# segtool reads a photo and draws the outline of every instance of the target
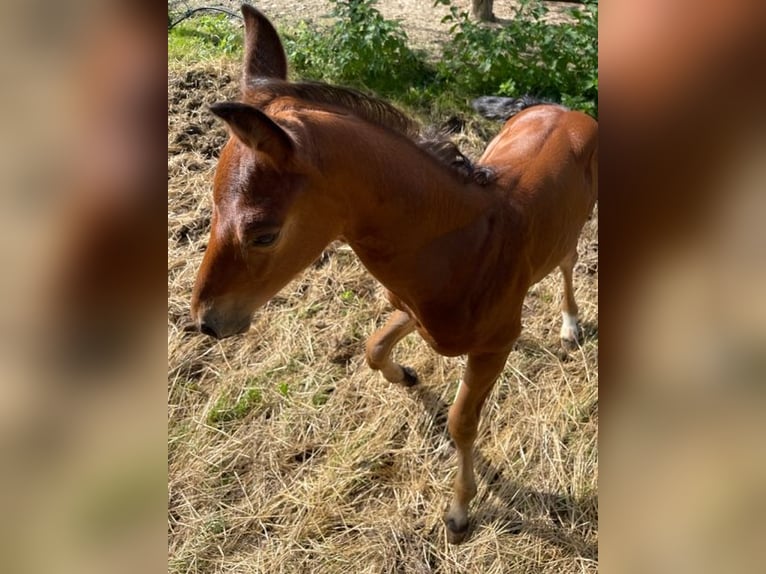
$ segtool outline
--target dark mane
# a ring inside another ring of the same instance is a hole
[[[252,98],[259,104],[264,105],[280,97],[289,97],[334,107],[342,108],[371,123],[389,128],[410,138],[415,138],[419,134],[420,128],[416,121],[410,118],[394,106],[384,101],[350,88],[335,86],[317,82],[306,82],[294,83],[268,78],[253,82],[247,87],[254,88],[247,91],[248,99]]]
[[[335,86],[317,82],[303,82],[295,83],[269,78],[265,78],[249,83],[245,92],[247,100],[257,106],[265,106],[280,97],[289,97],[319,104],[343,109],[366,121],[392,130],[406,137],[464,181],[474,181],[482,185],[486,185],[495,179],[490,168],[476,166],[444,133],[423,135],[419,123],[389,103],[351,88]]]

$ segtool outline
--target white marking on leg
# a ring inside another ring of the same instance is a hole
[[[560,336],[562,340],[576,342],[578,341],[578,323],[577,316],[562,310],[562,328],[561,326]]]

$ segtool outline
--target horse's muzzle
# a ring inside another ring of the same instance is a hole
[[[206,335],[216,338],[220,338],[218,334],[213,327],[204,322],[199,325],[199,331]]]
[[[221,339],[245,333],[249,330],[251,321],[250,317],[245,321],[233,325],[220,323],[208,318],[202,317],[196,325],[198,331],[204,334],[217,339]]]

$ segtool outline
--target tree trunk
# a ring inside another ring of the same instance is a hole
[[[493,8],[493,0],[472,0],[472,10],[474,17],[481,21],[494,21]]]

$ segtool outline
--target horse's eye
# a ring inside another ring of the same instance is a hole
[[[278,232],[273,232],[269,233],[264,233],[254,236],[249,242],[252,247],[266,247],[272,245],[276,240],[278,236]]]

